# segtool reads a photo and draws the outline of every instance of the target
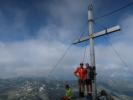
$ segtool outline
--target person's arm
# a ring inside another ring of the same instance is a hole
[[[78,68],[77,68],[74,73],[75,76],[78,77]]]

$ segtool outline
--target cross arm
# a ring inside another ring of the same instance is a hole
[[[100,32],[98,32],[94,34],[93,33],[93,38],[99,37],[104,35],[108,35],[107,34],[115,32],[120,30],[120,26],[117,25],[117,26],[112,27],[104,30]]]
[[[98,37],[109,34],[110,33],[112,33],[120,30],[120,26],[117,25],[117,26],[112,27],[99,32],[92,34],[87,37],[84,37],[74,42],[73,44],[77,44],[88,40],[91,38],[95,38]]]

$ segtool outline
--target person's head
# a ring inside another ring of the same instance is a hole
[[[69,89],[70,87],[67,83],[65,86],[65,89]]]
[[[82,69],[84,64],[82,62],[81,64],[80,62],[80,66]]]
[[[86,68],[89,68],[90,67],[89,63],[86,63]]]

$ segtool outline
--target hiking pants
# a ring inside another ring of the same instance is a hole
[[[85,86],[85,80],[80,80],[79,78],[79,96],[84,96]]]

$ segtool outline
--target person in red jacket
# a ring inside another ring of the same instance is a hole
[[[85,65],[82,63],[80,63],[80,67],[77,68],[74,73],[77,78],[78,76],[79,82],[79,95],[80,97],[84,97],[85,86],[85,82],[87,74],[87,70],[83,67]]]

